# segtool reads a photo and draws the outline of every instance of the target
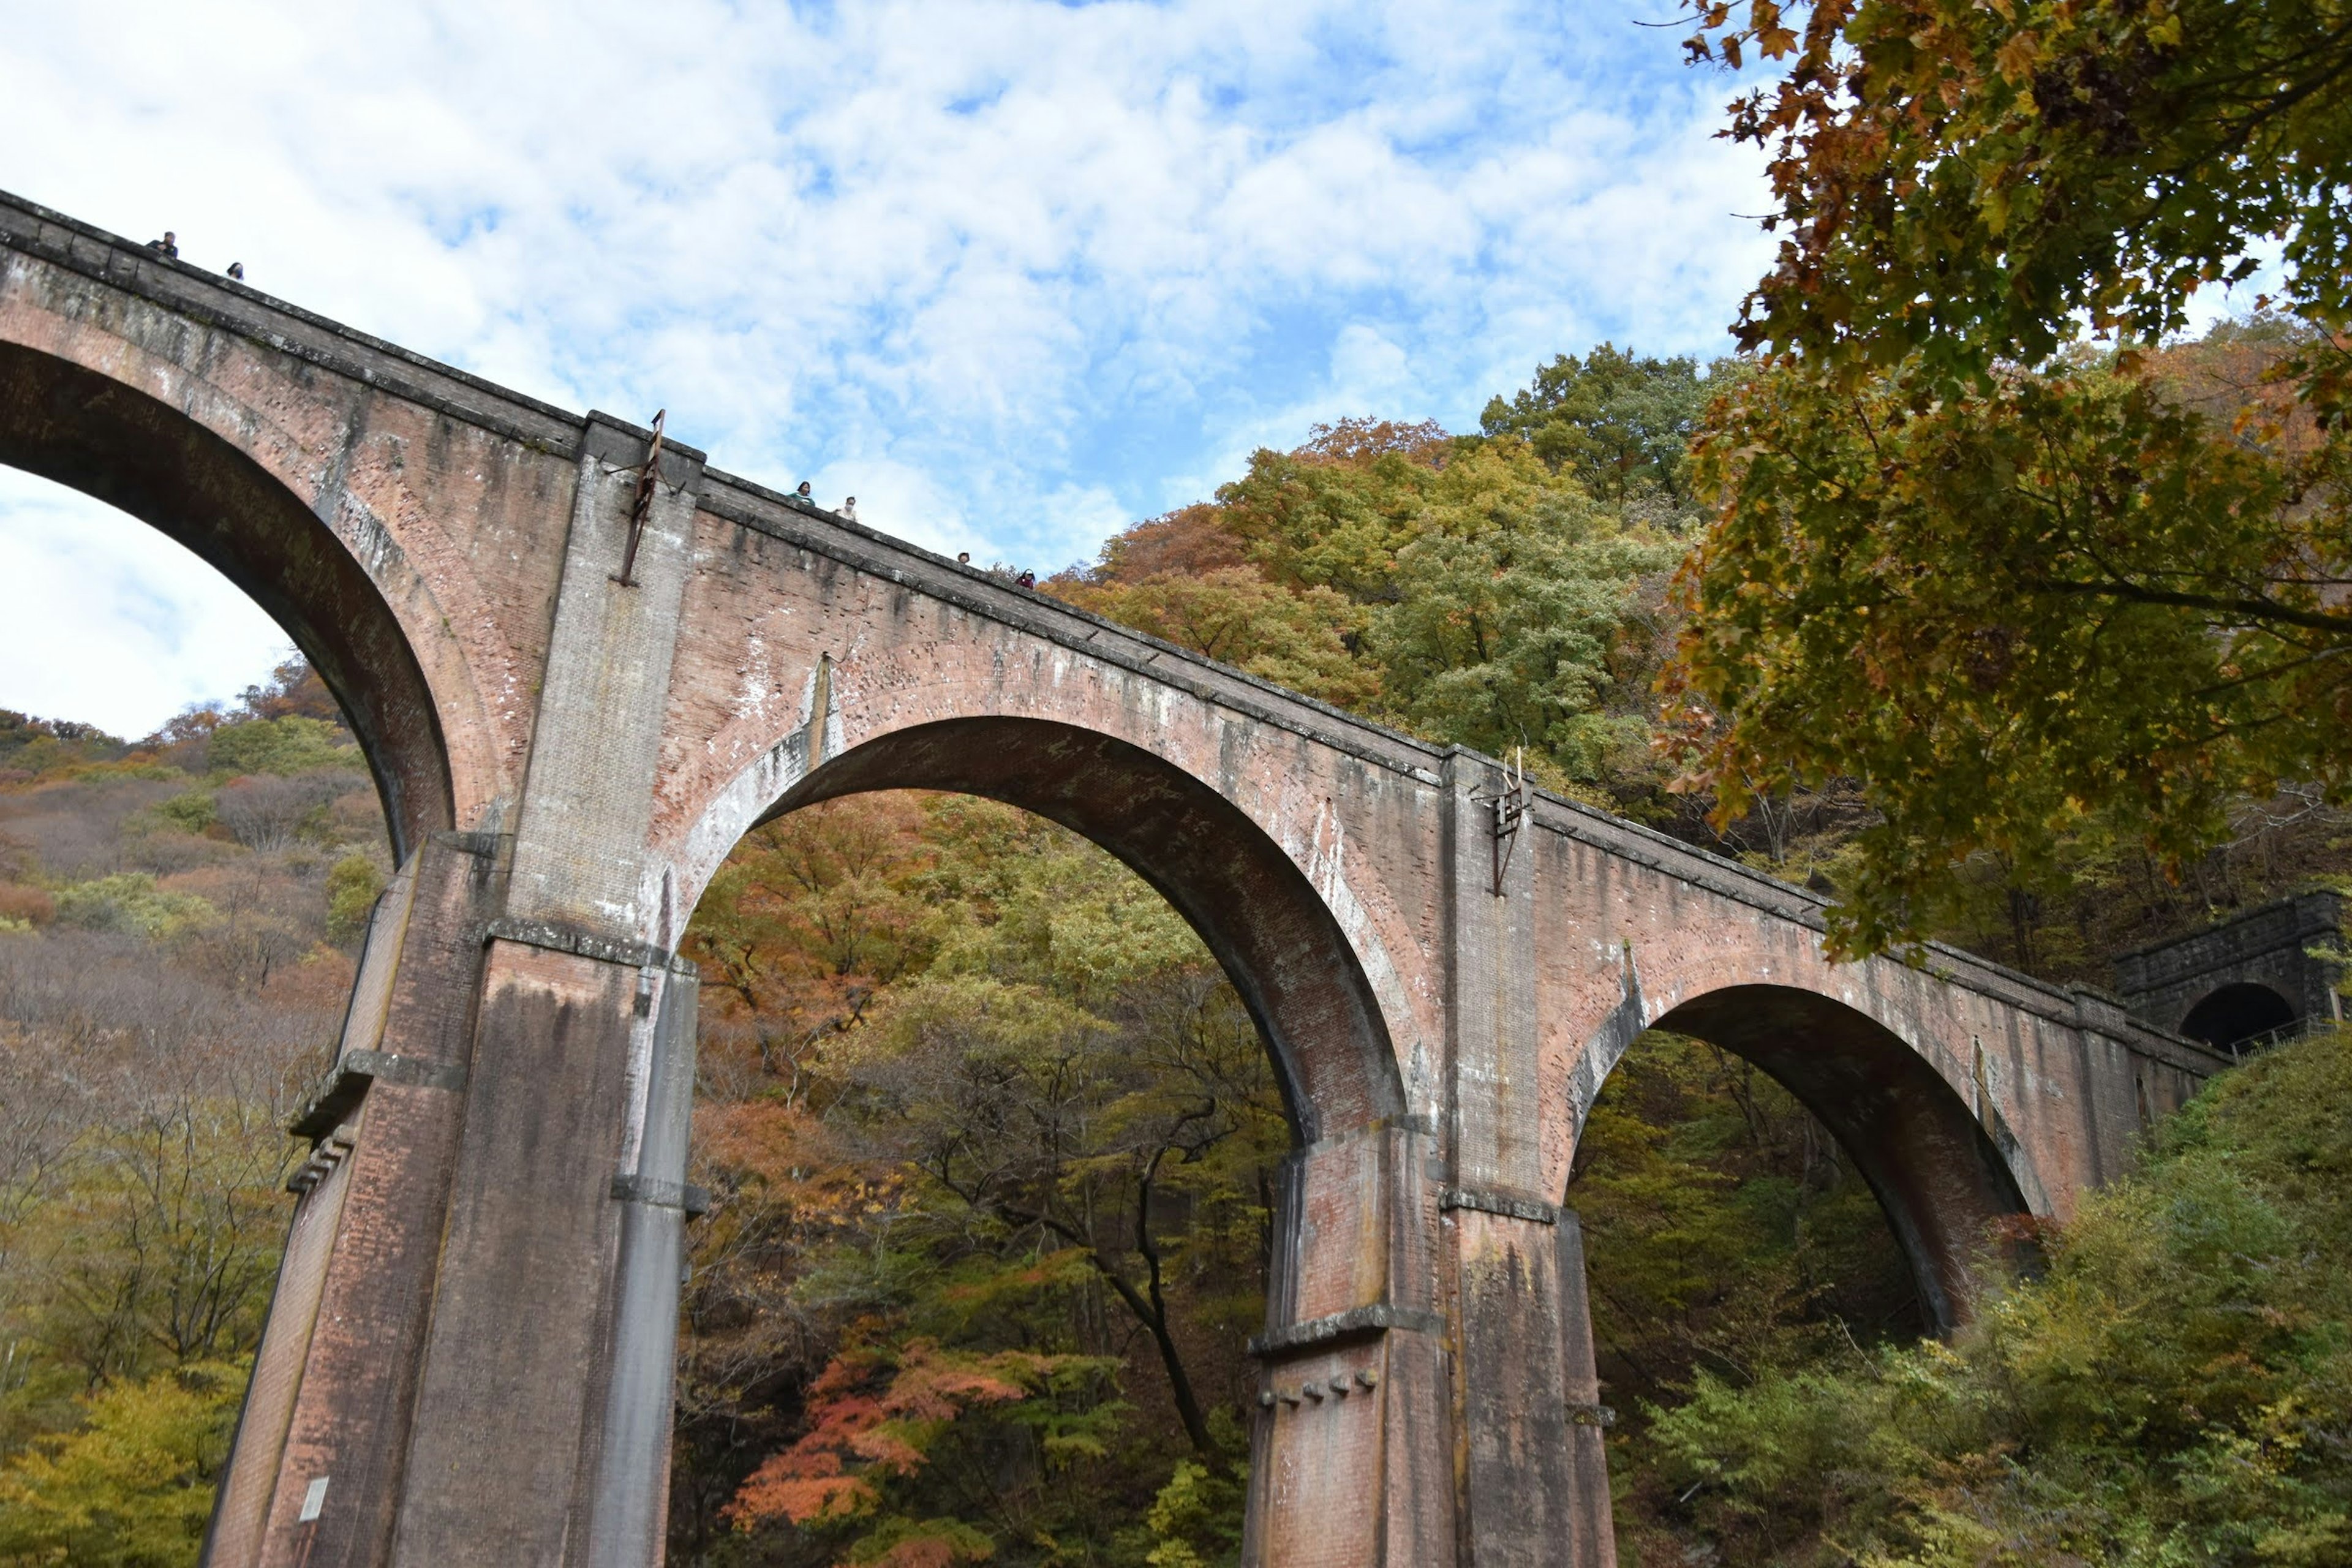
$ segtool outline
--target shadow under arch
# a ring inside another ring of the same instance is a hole
[[[1837,999],[1795,987],[1747,984],[1704,994],[1652,1020],[1649,1026],[1705,1040],[1747,1059],[1789,1089],[1837,1138],[1874,1192],[1911,1267],[1927,1318],[1938,1333],[1948,1333],[1970,1317],[1977,1267],[1990,1247],[2021,1268],[2033,1262],[2032,1245],[2016,1221],[2032,1212],[1997,1139],[2014,1145],[1995,1115],[1990,1130],[1926,1059],[1885,1026]]]
[[[198,555],[245,593],[290,637],[340,701],[373,771],[399,860],[430,832],[454,826],[454,789],[437,710],[422,667],[394,614],[360,563],[325,523],[261,465],[184,413],[111,377],[21,344],[0,343],[0,462],[79,490],[142,520]]]
[[[935,721],[881,735],[823,762],[762,816],[763,822],[814,802],[860,793],[912,787],[985,796],[1027,810],[1074,830],[1118,858],[1162,896],[1198,931],[1231,980],[1270,1049],[1294,1135],[1304,1144],[1403,1114],[1404,1097],[1386,1025],[1362,966],[1324,900],[1293,861],[1247,815],[1206,784],[1150,752],[1106,734],[1040,719],[982,717]]]

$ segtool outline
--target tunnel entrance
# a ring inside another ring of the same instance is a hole
[[[2221,987],[2199,1002],[2183,1019],[2181,1032],[2233,1056],[2276,1042],[2299,1021],[2294,1008],[2284,996],[2268,986],[2254,983],[2239,983]]]

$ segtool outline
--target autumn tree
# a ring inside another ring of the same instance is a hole
[[[1611,752],[1638,752],[1649,734],[1644,659],[1628,647],[1656,638],[1655,597],[1643,590],[1671,567],[1677,551],[1666,534],[1623,506],[1596,500],[1579,468],[1556,466],[1517,432],[1455,438],[1433,424],[1351,419],[1317,427],[1308,442],[1286,453],[1262,448],[1214,500],[1147,522],[1110,542],[1097,570],[1047,584],[1081,606],[1427,738],[1503,753],[1525,746],[1549,783],[1598,779]],[[1648,360],[1627,364],[1631,382],[1680,374]]]
[[[1730,134],[1767,148],[1783,243],[1738,330],[1766,367],[1714,406],[1695,460],[1719,517],[1683,579],[1692,616],[1674,688],[1692,784],[1715,790],[1722,816],[1774,789],[1847,776],[1882,813],[1832,934],[1857,952],[1916,939],[1971,855],[2044,866],[2069,833],[2120,834],[2174,867],[2218,837],[2229,797],[2305,781],[2335,798],[2347,787],[2340,660],[2352,642],[2343,335],[2352,301],[2350,19],[2336,5],[2294,0],[1958,5],[1828,0],[1810,6],[1699,5],[1694,52],[1739,65],[1751,53],[1788,63],[1782,79],[1735,104]],[[2231,388],[2155,345],[2184,326],[2198,290],[2252,276],[2262,246],[2277,246],[2281,321],[2217,345],[2215,357],[2262,362]]]
[[[753,834],[704,900],[687,943],[704,963],[703,1101],[697,1110],[697,1175],[718,1197],[697,1230],[680,1388],[679,1550],[727,1531],[874,1557],[1006,1549],[1045,1532],[1069,1543],[1140,1531],[1178,1462],[1199,1463],[1168,1528],[1212,1539],[1236,1519],[1241,1343],[1262,1318],[1266,1184],[1290,1137],[1257,1032],[1197,939],[1150,889],[1100,851],[1043,820],[970,796],[859,796],[802,809]],[[927,1416],[890,1412],[920,1396]]]

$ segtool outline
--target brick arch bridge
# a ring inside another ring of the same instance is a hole
[[[695,977],[673,949],[702,886],[743,831],[763,816],[828,795],[913,785],[992,795],[1066,823],[1120,856],[1200,930],[1246,999],[1273,1051],[1299,1142],[1281,1187],[1253,1469],[1249,1561],[1270,1564],[1596,1564],[1612,1560],[1579,1228],[1560,1204],[1581,1119],[1620,1053],[1659,1023],[1744,1053],[1796,1090],[1840,1136],[1885,1203],[1937,1319],[1960,1319],[1988,1223],[2021,1213],[2060,1221],[2218,1061],[2092,994],[2055,990],[1954,951],[1924,968],[1824,963],[1817,899],[1568,801],[1514,794],[1488,759],[1417,743],[706,468],[700,453],[668,443],[642,497],[651,432],[536,403],[13,198],[0,198],[0,459],[110,500],[198,550],[286,626],[344,701],[379,776],[403,864],[372,925],[334,1076],[299,1127],[313,1142],[263,1343],[206,1549],[210,1564],[648,1564],[659,1557],[693,1060]]]

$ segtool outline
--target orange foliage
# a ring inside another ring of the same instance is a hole
[[[794,1223],[801,1227],[851,1223],[894,1201],[904,1178],[894,1171],[875,1172],[859,1164],[819,1119],[802,1105],[765,1098],[734,1102],[702,1101],[695,1109],[694,1146],[700,1171],[732,1190],[757,1184],[768,1199],[789,1204]]]
[[[925,902],[902,886],[935,858],[922,833],[925,818],[919,797],[909,792],[820,803],[754,829],[736,849],[707,893],[684,945],[703,974],[703,1044],[708,1053],[750,1058],[797,1096],[828,1038],[857,1028],[873,996],[924,955]]]
[[[1012,1404],[1025,1399],[1051,1367],[1052,1358],[1015,1352],[964,1356],[918,1338],[899,1348],[894,1363],[887,1351],[869,1346],[842,1352],[808,1389],[809,1429],[794,1445],[772,1458],[750,1476],[720,1514],[740,1531],[779,1517],[802,1524],[854,1517],[871,1509],[880,1500],[875,1482],[894,1476],[912,1476],[927,1462],[929,1447],[960,1414],[976,1406]]]
[[[1309,440],[1291,455],[1308,461],[1366,466],[1383,456],[1397,453],[1416,463],[1438,468],[1452,449],[1452,437],[1434,419],[1411,423],[1349,416],[1334,423],[1314,425]]]
[[[47,924],[55,917],[55,900],[48,892],[37,887],[0,883],[0,920],[28,921],[36,925]]]
[[[1130,584],[1162,575],[1195,576],[1222,569],[1246,566],[1247,559],[1241,542],[1223,529],[1221,509],[1213,503],[1198,502],[1135,524],[1106,543],[1099,568],[1089,575],[1096,582]],[[1056,587],[1066,579],[1056,578],[1046,585]]]

